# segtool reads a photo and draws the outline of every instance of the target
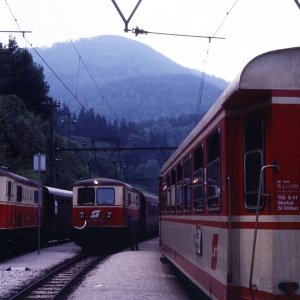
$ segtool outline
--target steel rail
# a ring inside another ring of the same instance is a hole
[[[41,278],[33,282],[20,291],[16,294],[8,298],[8,300],[33,299],[52,299],[59,299],[62,295],[72,284],[76,280],[81,276],[85,274],[92,268],[101,261],[107,257],[103,256],[99,257],[80,255],[75,257],[60,265],[56,268],[51,271]]]

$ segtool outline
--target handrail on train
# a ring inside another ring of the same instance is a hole
[[[228,199],[228,219],[229,225],[228,244],[228,250],[229,256],[228,263],[228,267],[227,282],[230,283],[232,282],[232,239],[232,210],[231,187],[231,178],[228,174],[226,178],[227,180]]]
[[[254,261],[255,257],[256,243],[258,227],[259,211],[261,195],[261,190],[263,174],[266,168],[273,168],[273,169],[277,174],[279,171],[279,164],[276,160],[273,165],[266,165],[261,168],[260,174],[259,185],[257,201],[256,214],[255,228],[254,232],[253,245],[251,263],[250,275],[249,282],[249,286],[251,298],[253,300],[255,299],[253,293],[253,286],[252,281],[253,277]]]

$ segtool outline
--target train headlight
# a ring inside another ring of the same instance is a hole
[[[106,217],[107,219],[111,219],[112,217],[112,213],[113,212],[110,211],[106,212]]]
[[[85,212],[81,212],[79,213],[79,217],[81,220],[85,220],[86,218],[86,216]]]

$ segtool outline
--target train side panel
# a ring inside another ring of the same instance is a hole
[[[72,209],[73,201],[72,197],[73,193],[70,191],[44,186],[43,189],[43,223],[42,232],[44,243],[51,241],[59,241],[70,240],[73,238],[72,215]]]
[[[38,184],[37,182],[10,172],[6,170],[0,169],[0,257],[4,256],[8,254],[19,253],[25,250],[37,247],[38,235],[38,225],[40,224],[41,230],[41,241],[44,242],[54,238],[54,228],[56,232],[55,238],[66,238],[70,239],[72,230],[71,222],[71,218],[65,214],[66,210],[61,211],[54,203],[57,203],[68,194],[69,199],[68,204],[68,212],[72,213],[72,196],[70,191],[61,190],[47,187],[47,190],[51,190],[51,194],[57,198],[51,201],[45,193],[46,187],[41,186],[40,221],[38,219]]]
[[[271,195],[271,208],[274,215],[274,227],[272,240],[274,247],[272,261],[274,278],[273,283],[273,289],[274,293],[279,294],[283,292],[283,289],[288,289],[287,284],[300,286],[300,263],[298,258],[300,257],[300,159],[300,129],[299,125],[300,109],[300,95],[297,97],[283,97],[280,95],[272,98],[274,103],[272,113],[273,120],[272,135],[272,148],[273,160],[279,161],[279,171],[274,183],[274,195]],[[291,294],[300,295],[299,288]]]
[[[0,256],[19,251],[31,247],[37,239],[37,226],[38,222],[37,211],[37,197],[38,187],[37,183],[24,177],[12,173],[6,170],[0,170],[0,184],[1,188],[0,211]]]
[[[299,74],[300,48],[290,48],[267,53],[255,58],[246,66],[237,79],[220,97],[208,113],[193,130],[162,168],[160,181],[161,231],[160,241],[163,253],[193,282],[212,299],[300,299],[300,268],[298,260],[300,253],[299,241],[300,235],[299,191],[300,171],[300,132],[299,128],[300,108],[300,87]]]

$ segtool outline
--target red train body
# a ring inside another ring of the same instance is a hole
[[[37,246],[38,234],[38,182],[29,179],[10,172],[9,171],[0,169],[0,257],[4,256],[10,253],[14,253]],[[54,189],[49,187],[41,186],[40,222],[41,234],[41,242],[44,243],[52,239],[72,239],[72,192],[59,189]]]
[[[248,63],[236,80],[227,88],[208,112],[161,169],[159,198],[161,203],[160,238],[163,253],[176,266],[198,287],[212,299],[300,299],[300,124],[300,48],[291,48],[266,53],[257,57]]]
[[[150,234],[158,234],[158,201],[157,197],[142,193],[126,183],[116,180],[104,178],[92,178],[78,181],[74,183],[73,194],[73,225],[75,228],[75,242],[83,248],[95,251],[100,251],[114,247],[124,246],[128,239],[127,232],[127,225],[129,216],[139,221],[141,237]]]

